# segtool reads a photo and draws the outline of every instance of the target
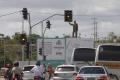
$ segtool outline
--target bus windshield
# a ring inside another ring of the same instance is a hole
[[[100,60],[103,61],[101,60],[106,61],[120,61],[120,46],[108,45],[103,45],[99,47],[99,49],[98,60]]]
[[[75,48],[73,59],[73,61],[95,61],[95,49],[89,48],[77,48],[76,50]]]

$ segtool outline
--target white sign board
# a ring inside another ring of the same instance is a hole
[[[46,55],[46,59],[49,60],[65,60],[65,39],[61,38],[56,39],[54,38],[47,38],[45,39],[44,40],[44,55]],[[39,48],[42,48],[42,39],[38,39],[37,44],[37,51],[38,49],[37,53],[38,51],[38,56],[37,56],[40,61],[42,59],[42,55],[39,55]]]
[[[44,54],[46,55],[46,59],[49,60],[64,60],[67,62],[65,63],[70,63],[71,59],[71,56],[74,48],[83,47],[89,48],[93,48],[94,43],[92,42],[94,42],[93,39],[83,38],[85,39],[81,38],[45,38],[44,41]],[[37,55],[38,59],[38,60],[42,60],[42,57],[44,56],[40,55],[39,54],[39,48],[42,48],[42,39],[38,39],[37,42],[37,51],[38,57]]]

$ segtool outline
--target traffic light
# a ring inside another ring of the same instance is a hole
[[[28,13],[27,8],[23,8],[22,13],[23,13],[23,17],[26,21],[28,18]]]
[[[20,35],[20,43],[23,45],[25,45],[27,41],[27,37],[25,33],[24,33]]]
[[[30,43],[28,42],[26,42],[25,48],[26,58],[29,58],[29,54],[30,50],[29,52],[30,48]]]
[[[42,48],[39,48],[39,54],[42,55]]]
[[[73,20],[72,10],[65,10],[64,13],[64,21],[67,22],[72,22]]]
[[[49,29],[50,29],[50,25],[51,26],[49,19],[46,23],[47,26],[45,27]]]

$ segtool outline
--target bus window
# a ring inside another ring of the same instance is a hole
[[[95,60],[95,64],[98,65],[104,66],[108,69],[109,73],[110,73],[114,75],[118,78],[120,78],[120,45],[114,45],[106,44],[102,44],[104,45],[100,45],[97,47]]]
[[[73,53],[73,61],[95,61],[95,49],[91,48],[76,48]]]
[[[120,61],[120,46],[108,45],[110,46],[107,45],[103,45],[105,46],[100,46],[99,49],[98,60],[109,61]]]

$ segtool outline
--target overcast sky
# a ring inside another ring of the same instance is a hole
[[[73,19],[76,20],[79,25],[79,33],[84,37],[93,37],[93,26],[94,28],[93,21],[94,21],[93,18],[95,17],[97,22],[98,34],[99,37],[102,37],[106,35],[110,32],[113,32],[117,34],[118,35],[120,35],[120,9],[119,4],[120,6],[120,0],[0,0],[0,16],[6,14],[22,10],[24,7],[27,8],[31,16],[31,25],[33,25],[38,22],[54,14],[64,14],[64,10],[72,10],[73,12]],[[0,33],[2,33],[6,35],[12,35],[16,32],[20,32],[21,34],[22,28],[22,13],[20,12],[16,13],[11,15],[0,17]],[[64,34],[67,35],[71,35],[72,33],[72,26],[71,26],[66,22],[64,22],[64,16],[55,16],[49,19],[52,25],[50,31],[48,28],[46,31],[45,36],[52,37],[57,36],[61,36],[61,38]],[[41,35],[41,24],[38,24],[32,28],[32,33],[35,33]],[[29,28],[28,21],[24,21],[24,31],[28,33],[29,32]],[[44,27],[46,27],[46,22],[44,22]]]

